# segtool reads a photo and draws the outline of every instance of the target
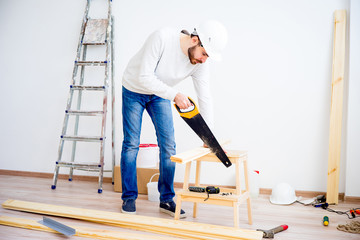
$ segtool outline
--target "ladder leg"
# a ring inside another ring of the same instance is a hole
[[[102,131],[101,135],[103,140],[101,141],[100,154],[99,173],[99,184],[98,193],[102,193],[103,174],[104,164],[105,143],[105,139],[106,123],[106,93],[105,91],[104,102],[104,111],[102,123]]]
[[[54,174],[53,179],[53,183],[51,187],[52,189],[56,189],[57,180],[60,166],[59,168],[58,162],[60,162],[62,158],[62,154],[64,145],[64,141],[61,139],[59,144],[58,153],[58,160],[57,158]],[[66,133],[68,121],[68,115],[65,114],[63,126],[62,133],[63,136]],[[72,92],[71,92],[68,99],[70,99],[72,98]],[[68,100],[70,101],[72,100]]]
[[[75,140],[72,145],[72,151],[71,158],[71,162],[74,162],[75,159],[76,149],[77,142]],[[79,121],[79,117],[78,114],[75,118],[74,136],[77,136],[78,134]],[[80,79],[80,84],[78,84],[82,86],[84,84],[84,80],[85,66],[81,66]],[[82,92],[81,90],[78,94],[77,105],[76,109],[80,111],[82,99]],[[82,58],[85,62],[86,59],[87,45],[84,45],[83,50],[83,54]],[[72,181],[73,173],[73,167],[70,167],[69,177],[69,181]]]
[[[99,180],[99,184],[98,193],[102,193],[103,174],[104,166],[105,141],[106,127],[107,104],[108,102],[108,88],[106,88],[104,92],[103,103],[103,114],[102,121],[101,136],[103,140],[101,141],[100,158]],[[111,27],[109,28],[108,26],[107,31],[106,56],[107,62],[108,64],[105,65],[105,73],[104,84],[105,86],[109,86],[109,79],[111,59],[111,43],[110,39],[111,33]],[[111,8],[109,4],[109,13],[108,18],[110,21],[111,15]]]
[[[103,164],[102,164],[99,171],[99,184],[98,193],[102,193],[103,176]]]
[[[111,17],[111,58],[110,62],[111,68],[111,84],[112,108],[112,183],[114,186],[114,180],[115,158],[116,160],[115,153],[115,92],[114,73],[114,19],[115,18]]]
[[[53,178],[53,183],[51,187],[52,189],[56,189],[57,179],[58,179],[59,167],[57,163],[55,169],[55,170]]]

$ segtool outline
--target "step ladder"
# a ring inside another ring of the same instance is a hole
[[[91,0],[87,0],[77,50],[77,54],[74,64],[72,77],[62,130],[53,180],[52,189],[56,189],[56,186],[60,167],[65,167],[70,168],[69,181],[72,181],[74,169],[78,170],[98,172],[99,178],[98,193],[102,193],[103,172],[112,172],[112,182],[114,185],[114,168],[115,164],[114,133],[115,132],[114,125],[114,105],[115,101],[114,72],[113,64],[114,60],[113,33],[113,27],[114,21],[111,8],[112,0],[107,0],[108,6],[107,19],[91,19],[89,16],[89,11]],[[104,170],[104,160],[106,132],[106,120],[108,100],[108,91],[111,84],[112,110],[112,170]],[[93,143],[96,142],[100,144],[99,162],[91,162],[75,161],[76,156],[77,142]],[[97,117],[101,117],[101,132],[99,136],[78,135],[81,116]],[[95,92],[103,92],[101,101],[102,105],[102,109],[88,110],[82,110],[83,93]],[[85,84],[85,68],[93,68],[96,67],[105,67],[104,81],[97,85],[91,85]],[[88,47],[94,45],[103,45],[106,51],[104,59],[93,61],[87,60]],[[69,141],[72,145],[70,161],[63,161],[64,144]],[[69,120],[70,116],[74,116],[72,127],[73,131],[68,130]],[[77,101],[72,101],[77,97]]]

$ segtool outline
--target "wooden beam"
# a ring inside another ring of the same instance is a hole
[[[74,226],[70,226],[76,230],[75,236],[85,237],[94,239],[107,239],[130,240],[161,240],[180,239],[178,238],[157,236],[126,232],[124,231],[115,231],[100,229],[86,227]],[[20,218],[7,216],[0,216],[0,224],[3,225],[34,230],[49,232],[60,234],[60,233],[52,229],[41,224],[34,220]]]
[[[346,25],[346,10],[335,10],[334,35],[333,57],[332,72],[332,90],[331,101],[330,122],[329,145],[328,167],[327,190],[327,202],[330,204],[338,204],[339,182],[340,163],[341,151],[341,135],[342,119],[343,97],[343,91],[345,56],[345,47]]]
[[[182,237],[193,239],[209,239],[213,238],[218,239],[245,239],[249,240],[262,239],[263,233],[259,231],[242,229],[222,226],[174,220],[151,217],[118,213],[96,210],[62,206],[17,200],[7,200],[2,204],[3,208],[34,213],[39,213],[48,215],[66,217],[84,220],[139,230],[163,234],[167,234],[171,236]]]

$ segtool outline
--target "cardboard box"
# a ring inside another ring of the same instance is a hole
[[[150,180],[153,175],[160,172],[158,168],[137,168],[137,175],[138,193],[141,194],[148,194],[147,191],[147,184]],[[116,165],[114,171],[114,191],[117,192],[122,192],[121,174],[120,167],[119,165]],[[157,175],[153,177],[152,182],[154,182],[158,181],[159,175]]]

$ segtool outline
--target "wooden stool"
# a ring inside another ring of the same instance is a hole
[[[207,193],[203,193],[191,192],[188,190],[191,165],[192,161],[196,161],[196,165],[195,186],[204,187],[200,185],[200,178],[201,162],[218,162],[222,164],[217,157],[206,148],[198,148],[191,151],[186,152],[171,157],[171,160],[178,163],[186,164],[183,188],[182,190],[176,192],[177,200],[176,205],[175,220],[179,219],[182,201],[194,202],[193,217],[196,218],[197,214],[197,204],[199,203],[220,205],[233,207],[234,215],[234,227],[239,227],[239,205],[246,200],[247,204],[248,218],[249,224],[252,224],[252,218],[249,185],[247,163],[247,151],[229,151],[226,153],[229,159],[234,164],[229,168],[235,168],[236,178],[236,189],[226,188],[220,188],[220,194],[210,194],[210,198],[204,201],[208,196]],[[241,190],[240,173],[241,163],[243,165],[245,184],[245,190]],[[225,196],[221,194],[225,192]]]

